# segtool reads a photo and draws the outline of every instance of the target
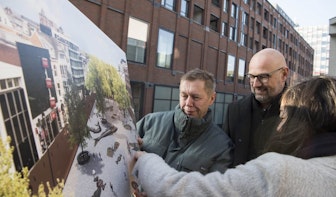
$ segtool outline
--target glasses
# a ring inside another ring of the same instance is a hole
[[[273,74],[278,71],[283,69],[285,67],[280,67],[282,68],[279,68],[275,70],[268,73],[259,74],[259,75],[246,74],[246,76],[250,79],[250,83],[253,83],[256,77],[261,83],[267,83],[269,79],[272,75]]]

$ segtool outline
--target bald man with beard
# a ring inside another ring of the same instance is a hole
[[[286,64],[284,56],[277,50],[270,48],[266,48],[256,53],[251,59],[249,65],[249,70],[246,76],[249,81],[251,89],[251,94],[240,100],[229,105],[227,111],[223,128],[235,144],[233,160],[233,168],[237,165],[242,164],[259,156],[264,152],[264,147],[270,136],[275,131],[279,121],[280,105],[279,101],[283,92],[286,88],[286,81],[289,74],[289,69]]]

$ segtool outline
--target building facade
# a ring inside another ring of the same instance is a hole
[[[253,54],[264,48],[275,48],[283,53],[291,72],[289,83],[303,77],[312,76],[314,50],[300,35],[286,18],[266,0],[69,0],[122,49],[127,53],[127,58],[135,111],[137,119],[150,112],[169,110],[175,107],[179,98],[179,80],[182,75],[193,68],[205,69],[215,74],[217,86],[217,97],[213,107],[215,123],[222,126],[227,105],[233,101],[239,99],[250,92],[249,82],[245,79],[245,75],[248,71],[248,64]]]
[[[32,172],[38,161],[42,160],[41,167],[37,171],[44,168],[43,172],[51,171],[40,176],[48,177],[51,174],[57,174],[53,183],[55,183],[57,177],[64,177],[67,172],[63,166],[70,159],[66,158],[63,164],[57,161],[65,155],[70,155],[74,152],[68,148],[71,146],[64,140],[67,135],[66,123],[67,121],[63,103],[64,103],[65,90],[68,88],[67,79],[70,75],[79,86],[83,86],[83,75],[86,59],[81,56],[78,47],[69,40],[62,38],[62,32],[55,28],[55,23],[47,18],[43,10],[39,14],[39,21],[34,21],[8,7],[1,4],[0,7],[0,69],[0,140],[5,141],[8,135],[11,139],[10,146],[13,146],[13,160],[15,171],[21,171],[23,167],[27,167],[34,176],[40,174]],[[55,140],[60,133],[64,134],[58,137],[59,141]],[[34,182],[41,179],[33,178]],[[58,146],[51,148],[52,144]],[[41,182],[36,182],[37,187]],[[51,163],[48,165],[44,162]]]
[[[329,27],[330,43],[329,60],[329,71],[328,75],[332,76],[336,76],[336,17],[329,19]]]
[[[319,75],[326,75],[328,74],[329,62],[329,42],[330,44],[329,28],[326,24],[325,26],[313,26],[297,27],[295,28],[302,36],[314,49],[314,57],[313,70],[313,74],[314,76]]]

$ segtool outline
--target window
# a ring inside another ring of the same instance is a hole
[[[245,68],[246,64],[245,66],[245,60],[241,59],[239,59],[238,75],[238,83],[243,84],[244,84]]]
[[[258,1],[257,6],[257,14],[260,15],[261,15],[262,6]]]
[[[210,19],[210,29],[211,29],[217,32],[219,31],[218,28],[219,30],[218,25],[218,21],[219,21],[218,17],[215,16],[211,14]]]
[[[212,0],[212,4],[213,4],[218,7],[220,6],[220,4],[219,0]]]
[[[158,45],[157,54],[157,66],[160,67],[167,68],[171,68],[173,52],[174,34],[170,32],[166,31],[162,29],[159,29]]]
[[[242,18],[242,24],[246,25],[248,28],[249,17],[248,13],[244,12]]]
[[[161,5],[170,10],[175,11],[175,9],[176,5],[175,7],[176,0],[161,0]]]
[[[236,18],[234,19],[238,19],[238,8],[236,4],[234,3],[232,3],[231,10],[231,17]]]
[[[250,9],[255,10],[255,6],[256,2],[255,0],[251,0]]]
[[[7,91],[0,94],[0,106],[2,113],[3,120],[5,131],[11,138],[11,144],[14,148],[13,155],[14,166],[16,171],[21,171],[23,166],[27,167],[29,171],[38,160],[38,154],[36,149],[34,137],[31,122],[26,120],[28,120],[31,118],[28,112],[26,100],[25,94],[23,89],[20,88],[12,91]],[[48,120],[48,124],[54,125],[55,121],[49,122]]]
[[[235,57],[231,55],[228,55],[227,67],[226,80],[228,82],[232,82],[234,81],[234,77],[235,61]]]
[[[273,27],[276,28],[277,26],[277,20],[274,16],[273,23]]]
[[[196,5],[194,7],[193,19],[196,23],[201,24],[203,24],[203,9],[199,7]]]
[[[254,28],[254,24],[255,20],[252,16],[251,19],[250,27],[253,31]]]
[[[261,25],[260,22],[257,21],[256,24],[257,34],[260,34]]]
[[[228,0],[223,0],[223,11],[227,13],[228,11]]]
[[[180,11],[181,16],[188,17],[189,17],[189,0],[182,0],[181,3],[181,13]]]
[[[222,26],[221,36],[226,36],[227,38],[228,34],[228,25],[225,21],[224,23],[223,21]]]
[[[249,40],[249,47],[252,51],[253,49],[253,41],[254,41],[253,37],[250,37]]]
[[[268,10],[264,9],[264,19],[267,21],[269,21],[269,14]]]
[[[277,42],[276,36],[277,35],[273,34],[273,48],[276,48],[277,47],[277,43],[276,40]]]
[[[127,50],[126,52],[128,60],[140,63],[145,63],[146,59],[145,60],[146,54],[147,37],[148,31],[148,24],[139,20],[130,17],[129,22],[128,31]]]
[[[232,27],[231,25],[230,30],[230,39],[233,41],[237,41],[237,32],[236,27]]]
[[[268,29],[265,27],[263,27],[263,38],[266,39],[268,38]]]
[[[247,45],[247,34],[246,34],[242,32],[241,33],[240,43],[241,45],[246,47]]]
[[[216,94],[216,98],[214,104],[209,107],[211,108],[213,115],[213,120],[218,126],[222,128],[224,121],[227,109],[229,104],[233,102],[233,94],[217,93]]]
[[[260,50],[260,46],[259,42],[255,40],[255,45],[254,43],[255,49],[256,52]]]
[[[154,112],[163,111],[167,111],[172,110],[176,107],[179,102],[179,88],[162,86],[155,86],[154,100],[153,111]]]

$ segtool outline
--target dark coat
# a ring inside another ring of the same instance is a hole
[[[252,93],[250,95],[236,102],[229,104],[225,118],[223,129],[228,135],[232,140],[235,146],[234,148],[233,161],[233,167],[237,165],[245,163],[251,159],[250,150],[251,136],[252,131],[251,130],[252,126],[253,102],[256,102]],[[271,133],[275,131],[279,121],[279,115],[280,111],[279,107],[279,103],[281,95],[279,95],[274,101],[269,114],[265,118],[268,122],[269,127],[264,128],[265,132]],[[264,140],[266,144],[268,139],[268,135]]]

